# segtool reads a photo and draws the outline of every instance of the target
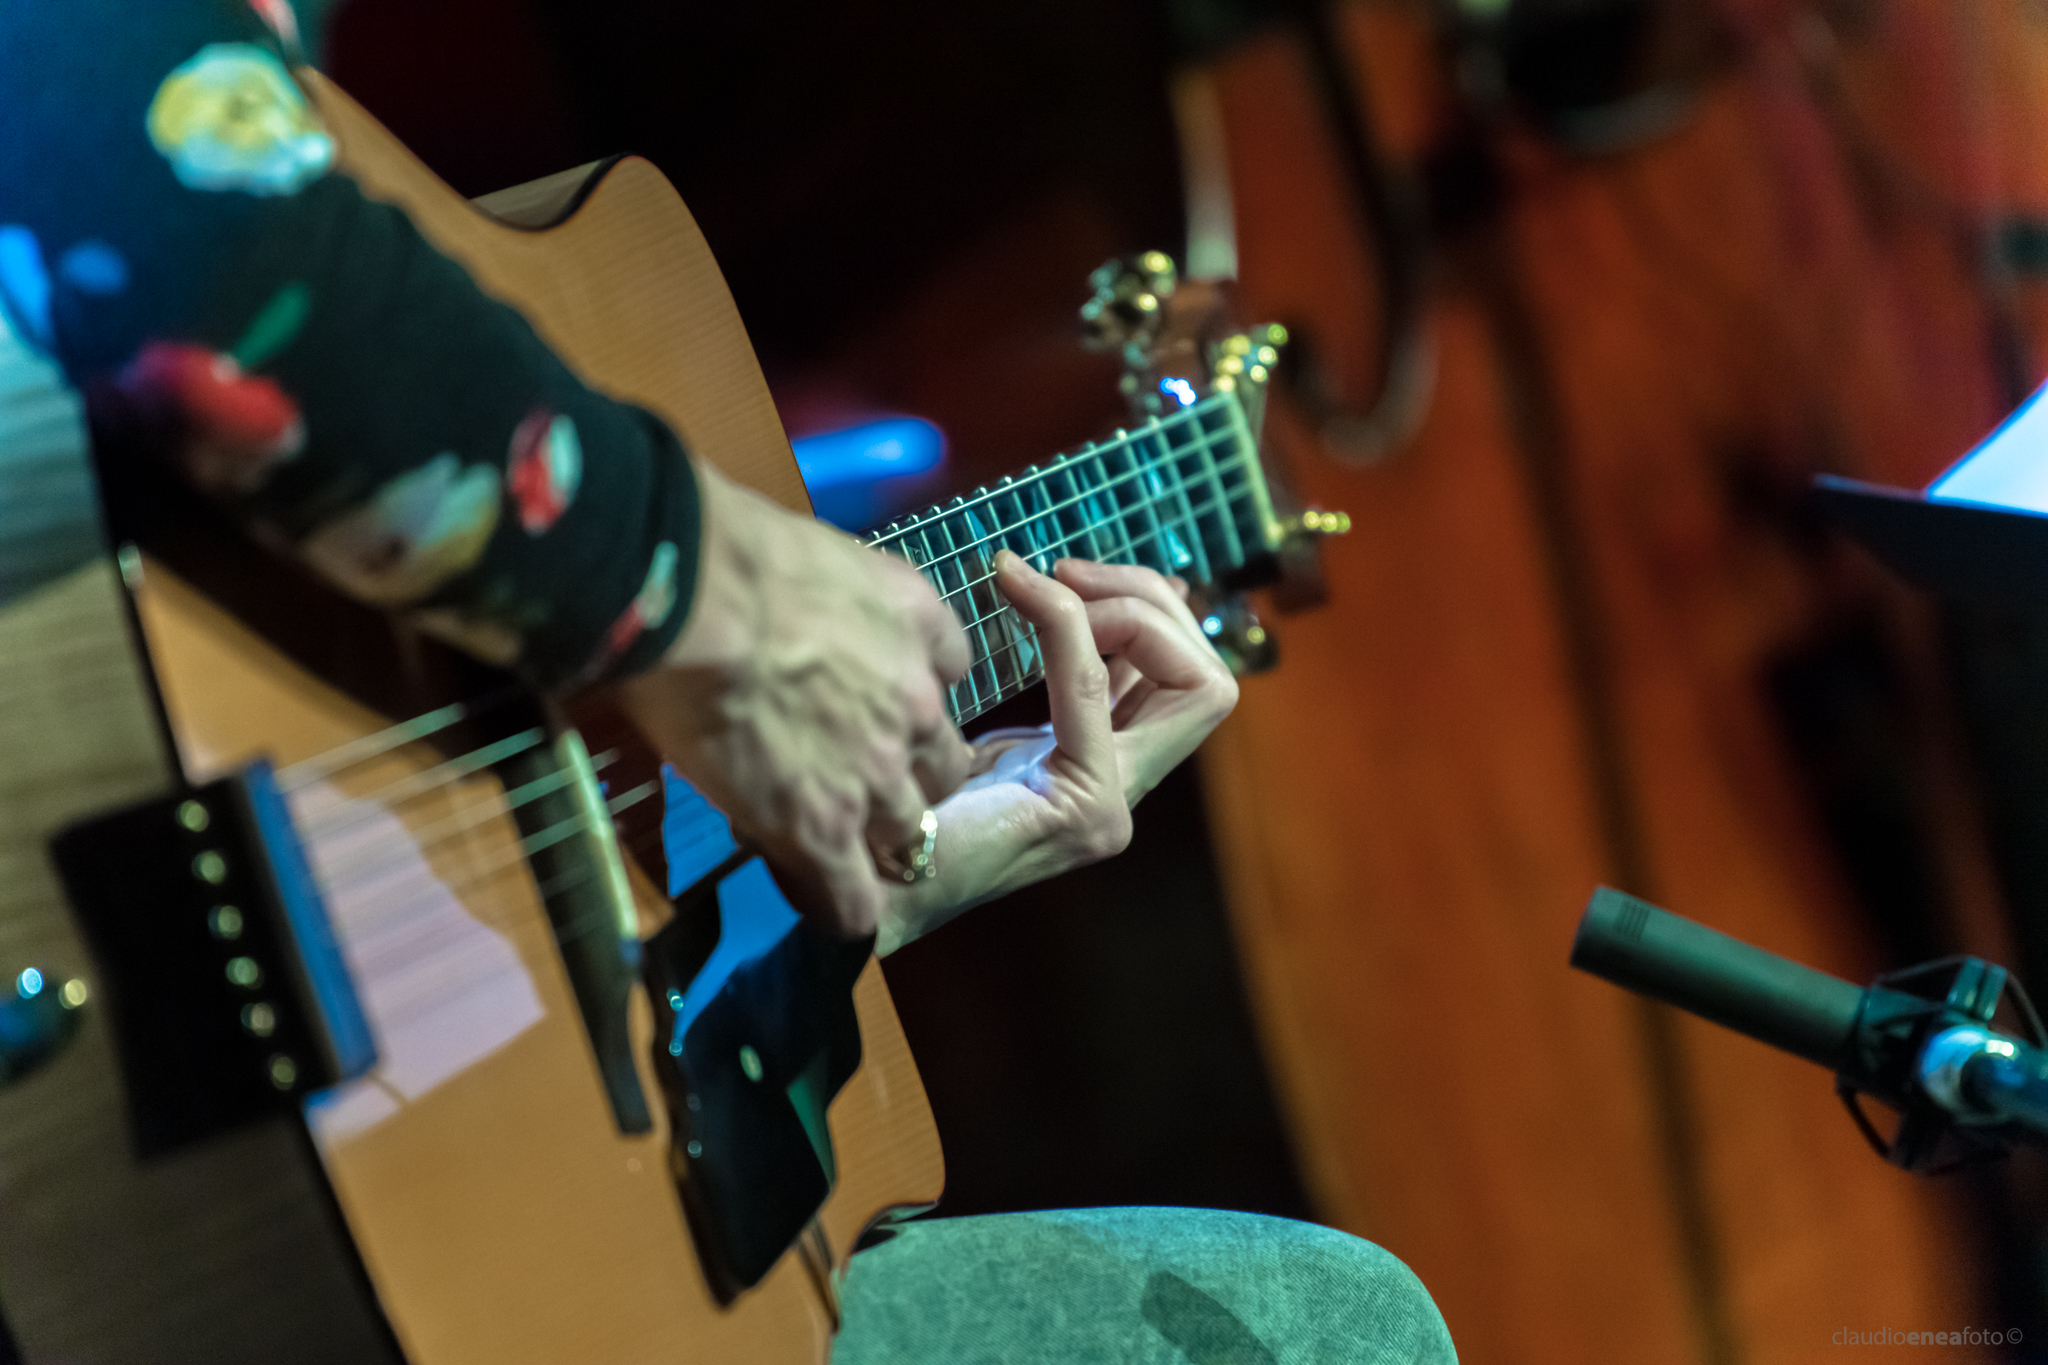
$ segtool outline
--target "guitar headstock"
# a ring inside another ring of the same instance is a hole
[[[1254,431],[1259,429],[1265,391],[1288,337],[1279,323],[1246,328],[1239,325],[1229,281],[1183,281],[1167,253],[1153,251],[1109,261],[1090,275],[1091,296],[1080,311],[1085,343],[1092,350],[1118,353],[1126,369],[1120,386],[1139,418],[1165,414],[1214,392],[1236,392]]]
[[[1091,273],[1091,296],[1079,311],[1086,345],[1093,350],[1118,353],[1126,369],[1119,385],[1139,420],[1166,417],[1215,395],[1233,394],[1255,445],[1262,427],[1265,394],[1288,337],[1281,325],[1240,326],[1230,281],[1182,281],[1170,255],[1154,251],[1112,260]],[[1228,583],[1196,583],[1192,602],[1208,636],[1237,673],[1259,672],[1276,662],[1275,644],[1237,589],[1261,584],[1273,586],[1281,608],[1310,604],[1321,599],[1321,575],[1314,544],[1322,537],[1349,531],[1349,515],[1302,507],[1267,468],[1258,477],[1272,510],[1262,574]]]
[[[1090,275],[1091,296],[1080,311],[1085,343],[1091,350],[1119,352],[1128,372],[1136,374],[1149,369],[1179,290],[1178,272],[1170,255],[1152,250],[1138,255],[1112,259]]]

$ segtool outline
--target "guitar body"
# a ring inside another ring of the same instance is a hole
[[[434,765],[438,756],[409,745],[293,793],[293,812],[315,866],[345,863],[355,838],[398,853],[403,885],[337,881],[328,907],[381,1044],[378,1069],[309,1105],[311,1140],[284,1118],[145,1164],[132,1156],[103,999],[90,1001],[79,1036],[39,1073],[0,1093],[0,1301],[30,1365],[46,1362],[462,1362],[825,1361],[836,1317],[830,1282],[866,1226],[888,1211],[936,1203],[944,1180],[935,1127],[878,968],[871,962],[855,990],[864,1061],[829,1111],[839,1179],[820,1217],[824,1256],[786,1255],[758,1287],[721,1308],[708,1286],[671,1180],[667,1129],[623,1137],[615,1126],[546,916],[509,815],[487,809],[503,792],[487,772],[442,787],[431,797],[323,837],[321,814]],[[120,575],[110,554],[0,608],[0,962],[92,983],[93,970],[44,851],[49,835],[69,821],[171,790],[179,773],[201,781],[262,756],[283,767],[384,728],[393,720],[321,681],[163,566],[129,567],[151,670],[137,660]],[[795,464],[722,278],[680,199],[646,162],[618,162],[559,227],[528,232],[485,216],[446,189],[345,96],[313,75],[306,79],[364,192],[404,207],[427,236],[527,319],[589,384],[660,413],[701,457],[793,508],[807,506]],[[660,1093],[649,1059],[653,1016],[637,998],[632,1023],[644,1090]],[[503,218],[550,218],[547,182],[536,194],[493,197]],[[164,753],[148,683],[152,669],[179,753]],[[668,913],[646,878],[637,878],[644,925]]]

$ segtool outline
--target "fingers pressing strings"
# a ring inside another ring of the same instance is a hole
[[[997,554],[994,565],[1004,592],[1021,617],[1036,628],[1043,659],[1053,734],[1061,750],[1085,768],[1108,776],[1116,772],[1116,753],[1107,703],[1110,682],[1107,668],[1096,650],[1084,601],[1060,580],[1040,573],[1021,557],[1006,549]]]
[[[1152,603],[1190,642],[1200,645],[1207,653],[1214,653],[1187,603],[1188,585],[1178,577],[1170,578],[1136,566],[1098,563],[1067,558],[1054,566],[1055,574],[1085,601],[1094,602],[1118,598],[1133,598]]]
[[[1128,663],[1147,680],[1164,689],[1195,689],[1208,685],[1223,668],[1206,642],[1192,641],[1167,612],[1149,600],[1130,595],[1085,602],[1085,613],[1098,649]]]

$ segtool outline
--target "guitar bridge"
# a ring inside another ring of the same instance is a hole
[[[307,1093],[365,1073],[376,1061],[375,1046],[311,873],[268,764],[259,762],[230,777],[70,826],[51,840],[52,855],[99,967],[100,997],[111,1014],[136,1148],[144,1157],[174,1151],[295,1104]]]

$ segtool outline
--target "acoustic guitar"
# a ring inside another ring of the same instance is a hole
[[[603,713],[567,718],[348,603],[280,607],[290,567],[269,562],[259,585],[172,534],[150,538],[148,502],[108,486],[110,541],[93,561],[0,605],[0,959],[0,1128],[0,1311],[31,1365],[729,1361],[822,1362],[829,1355],[839,1273],[865,1233],[938,1201],[944,1172],[934,1123],[879,971],[865,950],[808,939],[714,813],[671,782],[664,829],[658,766]],[[1132,430],[870,535],[875,548],[913,560],[967,621],[976,662],[950,701],[969,721],[1041,677],[1035,640],[987,581],[995,549],[1151,564],[1199,584],[1211,633],[1251,657],[1262,632],[1228,597],[1301,531],[1339,529],[1335,515],[1280,516],[1255,455],[1259,392],[1277,335],[1221,336],[1196,347],[1205,373],[1175,371],[1146,348],[1163,261],[1102,276],[1097,328],[1139,362],[1128,382],[1144,418]],[[809,508],[790,449],[717,266],[680,199],[650,164],[625,158],[466,204],[334,87],[305,73],[348,171],[509,304],[591,385],[659,413],[700,456],[793,509]],[[45,463],[86,480],[87,452],[52,435]]]

